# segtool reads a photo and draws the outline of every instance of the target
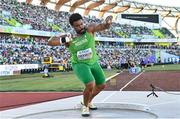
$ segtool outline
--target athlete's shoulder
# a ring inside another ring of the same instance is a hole
[[[95,23],[92,23],[87,26],[87,31],[93,31],[96,25]]]

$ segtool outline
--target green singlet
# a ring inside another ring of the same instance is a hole
[[[72,67],[75,73],[81,81],[85,84],[86,84],[92,81],[95,81],[97,85],[101,85],[101,84],[105,83],[105,78],[104,73],[102,69],[98,63],[98,57],[96,53],[95,42],[94,36],[91,34],[87,32],[86,33],[79,37],[73,38],[72,42],[70,44],[69,48],[68,48],[71,54],[71,57]]]
[[[71,62],[74,63],[79,63],[94,64],[96,61],[97,63],[98,57],[96,53],[95,44],[95,40],[93,35],[87,32],[86,33],[79,37],[73,39],[71,43],[70,42],[69,50],[72,56],[71,57]]]

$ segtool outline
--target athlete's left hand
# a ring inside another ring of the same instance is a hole
[[[110,25],[111,23],[112,25],[112,21],[113,17],[111,14],[110,16],[108,16],[105,20],[106,23]]]

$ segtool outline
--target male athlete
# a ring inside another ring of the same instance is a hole
[[[73,70],[79,79],[84,83],[85,87],[84,91],[83,92],[82,112],[82,116],[89,116],[90,114],[89,109],[95,110],[97,107],[91,103],[92,99],[102,90],[105,88],[105,78],[104,73],[98,62],[98,58],[95,47],[95,42],[94,33],[97,32],[110,28],[110,27],[112,23],[112,16],[108,16],[105,20],[105,22],[97,25],[93,24],[91,24],[86,27],[83,22],[83,19],[81,15],[77,13],[73,13],[69,18],[69,22],[76,32],[77,33],[74,37],[69,34],[61,35],[53,37],[49,40],[48,45],[53,46],[57,46],[63,44],[65,44],[71,54],[71,58],[72,66]]]

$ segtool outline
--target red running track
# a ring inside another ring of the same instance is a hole
[[[0,111],[14,108],[24,106],[33,104],[38,103],[49,101],[65,98],[81,95],[83,93],[79,92],[54,92],[56,93],[52,92],[1,92],[0,95]]]
[[[56,92],[58,93],[50,92],[33,92],[15,93],[9,92],[7,93],[4,92],[0,93],[0,110],[5,110],[18,107],[32,104],[37,103],[55,100],[80,95],[83,93],[79,92]],[[173,91],[180,91],[180,72],[178,71],[160,71],[162,72],[154,71],[150,72],[145,72],[141,75],[124,89],[124,91],[151,91],[151,87],[148,85],[153,84],[154,84],[164,89],[164,90]],[[119,90],[136,76],[138,75],[134,75],[130,74],[127,72],[123,72],[109,81],[107,82],[107,86],[105,90],[109,90],[114,91]]]

